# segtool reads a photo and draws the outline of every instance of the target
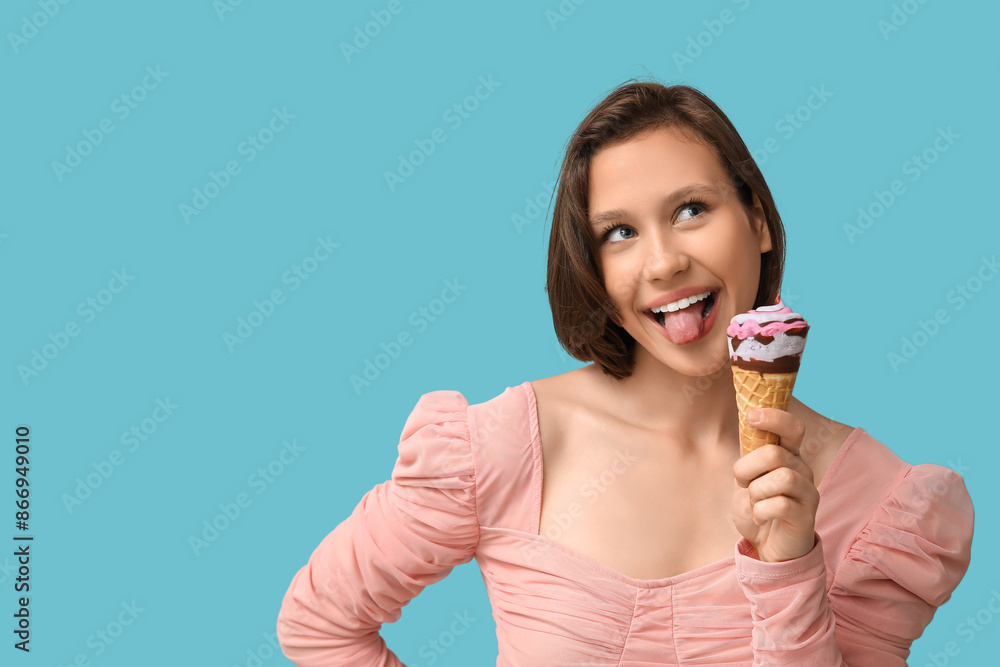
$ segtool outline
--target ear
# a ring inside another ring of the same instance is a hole
[[[763,208],[756,193],[753,193],[753,208],[751,212],[751,220],[752,226],[759,239],[759,250],[762,254],[772,250],[772,244],[769,230]]]

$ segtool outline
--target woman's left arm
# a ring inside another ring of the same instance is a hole
[[[803,432],[801,422],[785,411],[765,409],[758,427],[779,434],[781,446],[765,446],[741,458],[735,465],[734,522],[744,537],[737,545],[737,576],[752,608],[754,664],[834,666],[905,666],[911,642],[921,635],[938,606],[946,602],[968,568],[974,516],[972,504],[960,474],[937,465],[914,466],[872,516],[833,576],[825,565],[822,542],[814,528],[818,498],[811,471],[798,454]]]

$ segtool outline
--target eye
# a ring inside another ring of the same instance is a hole
[[[706,211],[708,207],[703,203],[699,201],[689,201],[682,204],[680,210],[681,214],[677,217],[679,221],[691,219],[700,215]],[[692,215],[685,215],[685,211],[692,211],[692,210],[696,212]]]
[[[617,242],[634,238],[635,230],[626,225],[614,225],[612,224],[605,228],[601,233],[601,239],[605,241]],[[631,235],[627,235],[623,237],[614,238],[622,229],[631,232]]]

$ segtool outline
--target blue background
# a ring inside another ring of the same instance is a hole
[[[1000,618],[966,641],[957,625],[984,608],[1000,584],[991,556],[998,550],[996,334],[1000,280],[987,281],[960,306],[955,295],[1000,248],[995,201],[997,4],[981,2],[699,3],[411,2],[350,58],[341,50],[388,2],[244,2],[223,12],[209,0],[154,4],[115,1],[61,4],[15,0],[0,9],[3,109],[0,274],[5,321],[2,350],[3,497],[13,497],[13,437],[19,423],[32,428],[32,652],[11,649],[12,557],[0,572],[4,664],[69,665],[79,653],[100,665],[208,665],[289,664],[266,649],[282,595],[313,549],[393,467],[401,427],[423,392],[458,389],[474,404],[513,386],[581,366],[557,347],[544,287],[550,212],[535,213],[524,199],[547,200],[567,139],[591,107],[615,86],[636,75],[699,87],[718,103],[757,154],[788,230],[785,299],[814,325],[797,397],[829,417],[864,428],[909,462],[945,464],[962,471],[978,512],[972,564],[963,583],[913,647],[910,665],[922,665],[953,640],[961,650],[948,664],[989,665],[995,657]],[[435,664],[495,664],[495,630],[478,567],[472,561],[422,593],[382,635],[407,665],[431,664],[417,652],[448,629],[456,612],[478,619]],[[439,127],[447,137],[405,181],[390,189],[384,174]],[[358,392],[349,380],[403,331],[413,343]],[[252,501],[215,540],[196,550],[188,541],[243,492]],[[240,344],[224,340],[276,288],[285,300]],[[410,316],[439,296],[450,278],[468,287],[433,321],[420,328]],[[475,91],[481,76],[500,84],[458,127],[443,114]],[[114,127],[75,168],[58,174],[52,166],[101,125]],[[232,159],[239,169],[196,216],[180,212]],[[898,179],[906,189],[858,235],[846,229]],[[298,285],[285,274],[315,251],[320,237],[340,246]],[[120,464],[83,501],[67,506],[67,497],[118,450]],[[110,646],[93,639],[132,600],[143,611]],[[286,439],[305,448],[268,483],[250,476],[276,459]],[[155,432],[131,452],[120,435],[143,422]],[[905,163],[928,149],[936,161],[914,181]],[[274,135],[264,132],[276,109],[295,115]],[[161,423],[150,421],[158,398],[179,406]],[[802,110],[814,87],[833,93],[818,109]],[[940,310],[948,320],[930,336],[914,336]],[[270,142],[250,160],[244,141],[257,134]],[[948,128],[959,137],[935,155],[934,138]],[[921,345],[900,365],[904,337]],[[13,503],[4,501],[3,524],[13,530]],[[793,132],[784,117],[797,112],[805,118]],[[101,313],[79,304],[104,298]],[[133,276],[122,290],[113,271]],[[136,106],[123,117],[121,95]],[[74,322],[79,335],[59,337]]]

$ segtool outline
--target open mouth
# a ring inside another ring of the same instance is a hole
[[[670,305],[678,305],[672,310],[684,310],[690,308],[701,308],[701,316],[703,322],[710,316],[714,308],[718,292],[712,291],[701,295],[695,295]],[[648,309],[645,314],[656,322],[661,328],[665,328],[665,322],[666,312],[663,311],[655,313]],[[685,300],[687,303],[686,307],[684,304]]]

